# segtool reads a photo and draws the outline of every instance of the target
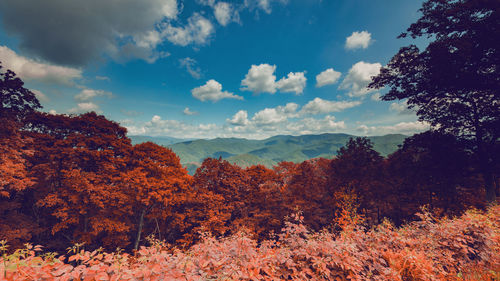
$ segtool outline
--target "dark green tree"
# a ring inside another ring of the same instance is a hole
[[[16,74],[10,70],[2,71],[2,66],[0,61],[0,118],[7,118],[16,121],[20,121],[21,118],[27,114],[31,113],[37,109],[42,108],[34,93],[28,89],[24,88],[24,83],[20,78],[16,77]]]
[[[383,100],[407,100],[408,107],[415,109],[420,121],[430,122],[432,129],[452,134],[460,139],[468,141],[470,148],[477,160],[477,167],[485,182],[486,198],[488,202],[496,202],[495,177],[498,173],[498,156],[491,152],[498,150],[500,134],[500,49],[500,0],[426,0],[420,10],[422,16],[403,33],[398,38],[412,37],[414,39],[421,37],[426,38],[431,42],[422,50],[415,45],[403,47],[398,52],[373,80],[369,87],[374,88],[389,87],[389,92],[382,97]]]
[[[383,182],[383,158],[378,152],[373,149],[373,143],[367,137],[356,137],[349,140],[346,145],[338,150],[336,158],[331,161],[329,167],[329,185],[331,190],[331,194],[335,197],[335,193],[341,191],[344,193],[354,193],[359,198],[361,211],[373,222],[377,221],[381,219],[380,213],[382,208],[383,195],[386,194]]]

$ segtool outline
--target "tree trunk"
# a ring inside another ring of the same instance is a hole
[[[134,246],[134,250],[136,250],[138,249],[141,237],[142,230],[144,221],[144,217],[146,212],[146,209],[143,209],[140,215],[139,223],[136,240]]]
[[[489,206],[496,203],[496,188],[495,186],[493,173],[489,170],[487,170],[483,173],[484,183],[485,181],[486,199],[486,200]]]

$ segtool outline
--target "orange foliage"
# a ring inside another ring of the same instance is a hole
[[[51,254],[40,255],[40,246],[27,246],[11,255],[4,254],[0,259],[0,271],[4,280],[203,280],[385,280],[462,280],[479,281],[498,280],[500,274],[500,206],[494,206],[486,213],[471,210],[460,218],[435,220],[427,211],[420,215],[421,221],[411,223],[398,229],[386,222],[370,230],[356,230],[343,233],[338,236],[328,232],[312,233],[301,223],[303,218],[296,214],[293,221],[287,222],[278,240],[264,241],[259,245],[242,232],[223,239],[218,239],[205,235],[200,242],[186,251],[170,250],[155,240],[150,247],[142,247],[136,256],[118,253],[106,253],[99,250],[91,252],[81,250],[78,245],[70,250],[68,257]],[[6,249],[3,241],[0,245],[0,252]]]
[[[130,229],[130,225],[125,216],[133,211],[128,201],[127,191],[121,181],[121,172],[125,166],[125,159],[131,149],[130,140],[125,136],[126,130],[118,125],[93,112],[78,116],[39,114],[30,120],[34,129],[31,134],[37,139],[36,146],[36,152],[32,161],[33,165],[32,172],[37,182],[35,186],[36,192],[36,206],[43,208],[40,212],[48,211],[54,217],[47,222],[52,234],[57,234],[61,237],[71,241],[93,243],[96,239],[101,241],[106,246],[125,246],[129,243],[124,236]]]

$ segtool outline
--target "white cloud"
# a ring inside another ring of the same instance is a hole
[[[52,115],[56,115],[57,113],[57,111],[53,109],[51,111],[50,109],[48,113]]]
[[[316,76],[316,87],[322,87],[327,85],[334,84],[337,82],[341,75],[341,73],[336,71],[332,68],[329,68],[322,72]]]
[[[82,78],[82,71],[75,68],[65,67],[42,63],[19,55],[12,50],[5,46],[0,46],[0,60],[2,63],[3,71],[9,69],[13,71],[22,79],[27,81],[30,80],[34,80],[48,83],[52,83],[66,85],[73,85],[75,79]]]
[[[232,125],[241,126],[247,125],[249,123],[247,111],[243,110],[240,110],[230,119],[225,120]]]
[[[290,118],[297,117],[297,113],[298,105],[295,103],[288,103],[284,106],[278,106],[274,108],[266,108],[254,114],[252,118],[253,123],[258,126],[274,124],[281,123],[288,120]]]
[[[390,111],[392,111],[396,112],[401,115],[411,115],[415,113],[413,110],[408,108],[408,105],[406,101],[404,101],[400,103],[391,103],[390,108],[389,106]]]
[[[263,93],[275,94],[278,89],[281,92],[293,92],[298,95],[303,93],[307,80],[305,76],[305,72],[295,72],[297,73],[290,72],[287,77],[284,77],[276,82],[276,77],[274,73],[276,69],[276,65],[264,64],[252,65],[245,77],[241,83],[241,90],[254,92],[254,94]]]
[[[376,93],[371,96],[371,100],[376,101],[381,101],[381,97],[380,93]]]
[[[47,96],[45,94],[38,90],[33,89],[29,90],[34,93],[36,97],[39,101],[46,102],[49,100]]]
[[[282,106],[278,106],[274,108],[266,108],[255,113],[250,120],[246,110],[240,110],[230,117],[226,119],[226,124],[220,125],[210,123],[206,124],[190,124],[175,120],[164,120],[158,115],[154,115],[150,121],[144,122],[130,122],[122,124],[128,129],[130,134],[135,134],[157,136],[168,136],[184,138],[203,138],[226,137],[237,137],[257,139],[261,139],[276,135],[283,134],[294,135],[327,133],[338,132],[346,128],[344,121],[336,121],[335,116],[327,115],[322,118],[318,119],[310,117],[305,118],[301,118],[297,112],[299,106],[293,102]]]
[[[179,27],[175,27],[169,22],[162,24],[162,36],[174,44],[182,46],[186,46],[190,44],[195,44],[202,45],[206,43],[212,34],[215,30],[211,22],[207,19],[198,13],[194,13],[188,20],[187,25]]]
[[[265,108],[265,109],[258,112],[253,116],[252,121],[253,121],[258,125],[266,125],[280,123],[286,121],[287,119],[286,115],[281,112],[280,112],[275,108]]]
[[[194,78],[199,79],[201,76],[201,69],[197,66],[197,62],[196,60],[189,57],[185,57],[187,58],[179,59],[180,66],[185,68],[190,75]]]
[[[364,135],[375,135],[396,134],[396,133],[410,135],[428,130],[431,126],[425,122],[415,121],[413,122],[401,122],[394,125],[384,126],[374,126],[360,125],[356,130]]]
[[[303,93],[303,91],[306,85],[306,81],[305,72],[295,72],[297,73],[290,72],[287,77],[287,78],[284,77],[277,82],[276,84],[276,88],[280,90],[282,92],[293,92],[298,95]]]
[[[301,108],[301,114],[323,114],[335,112],[339,112],[344,110],[350,108],[360,105],[362,103],[359,101],[332,101],[324,100],[318,97],[315,98],[315,99],[309,102]]]
[[[274,94],[276,91],[276,77],[274,74],[277,65],[261,64],[259,65],[252,65],[241,84],[243,87],[240,89],[243,90],[250,91],[254,93],[269,93]]]
[[[346,38],[345,47],[347,49],[356,49],[361,48],[365,49],[374,41],[371,39],[371,35],[369,32],[365,31],[360,31],[362,32],[353,32],[350,36]]]
[[[196,125],[188,124],[175,120],[164,120],[158,115],[154,115],[151,120],[140,124],[127,124],[123,125],[128,129],[129,134],[134,135],[166,136],[169,136],[183,138],[205,138],[214,134],[220,133],[220,128],[215,124],[202,124]]]
[[[213,5],[214,13],[215,17],[219,24],[223,26],[225,26],[232,21],[238,22],[239,20],[239,15],[238,13],[233,7],[230,3],[224,2],[218,2],[214,7]]]
[[[277,3],[287,4],[289,0],[245,0],[244,2],[246,7],[253,9],[257,8],[264,11],[265,13],[269,14],[273,11],[271,7],[273,2],[279,2]]]
[[[287,125],[288,131],[295,135],[312,134],[329,133],[336,132],[339,130],[343,130],[347,127],[343,121],[336,122],[334,116],[327,115],[323,119],[307,118],[302,119],[296,122],[292,122]]]
[[[67,111],[70,113],[83,113],[93,111],[100,113],[99,106],[91,102],[86,102],[82,103],[78,103],[77,106]]]
[[[90,89],[83,89],[79,94],[75,95],[74,99],[81,101],[88,101],[95,97],[102,96],[108,97],[109,98],[113,97],[112,93],[107,91]]]
[[[196,115],[199,113],[195,111],[192,111],[188,108],[190,107],[186,107],[183,111],[183,114],[186,115],[193,116],[191,115]]]
[[[107,81],[111,81],[111,79],[109,77],[105,76],[96,76],[96,78],[95,76],[96,80]]]
[[[212,79],[208,81],[207,80],[206,84],[191,90],[192,96],[201,101],[209,101],[216,102],[220,100],[225,98],[232,99],[236,99],[243,100],[243,97],[234,94],[226,91],[222,91],[222,85],[218,82]]]
[[[349,90],[348,96],[353,97],[358,97],[363,96],[371,92],[375,91],[375,89],[368,89],[367,86],[371,81],[371,77],[380,74],[381,63],[368,63],[361,61],[353,65],[339,87],[339,89],[344,89]]]

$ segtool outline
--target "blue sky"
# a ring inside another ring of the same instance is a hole
[[[418,18],[421,1],[409,0],[362,1],[358,0],[335,1],[319,0],[256,0],[234,1],[199,0],[193,1],[171,0],[105,0],[71,1],[5,0],[0,3],[0,57],[3,67],[14,70],[39,97],[46,112],[72,114],[95,111],[127,127],[130,134],[192,138],[239,137],[260,139],[279,134],[297,135],[341,132],[359,135],[381,135],[391,133],[410,134],[428,129],[428,125],[418,122],[414,113],[406,109],[404,102],[385,102],[376,98],[385,91],[370,91],[365,88],[371,76],[376,74],[402,46],[409,44],[412,40],[395,38]]]

